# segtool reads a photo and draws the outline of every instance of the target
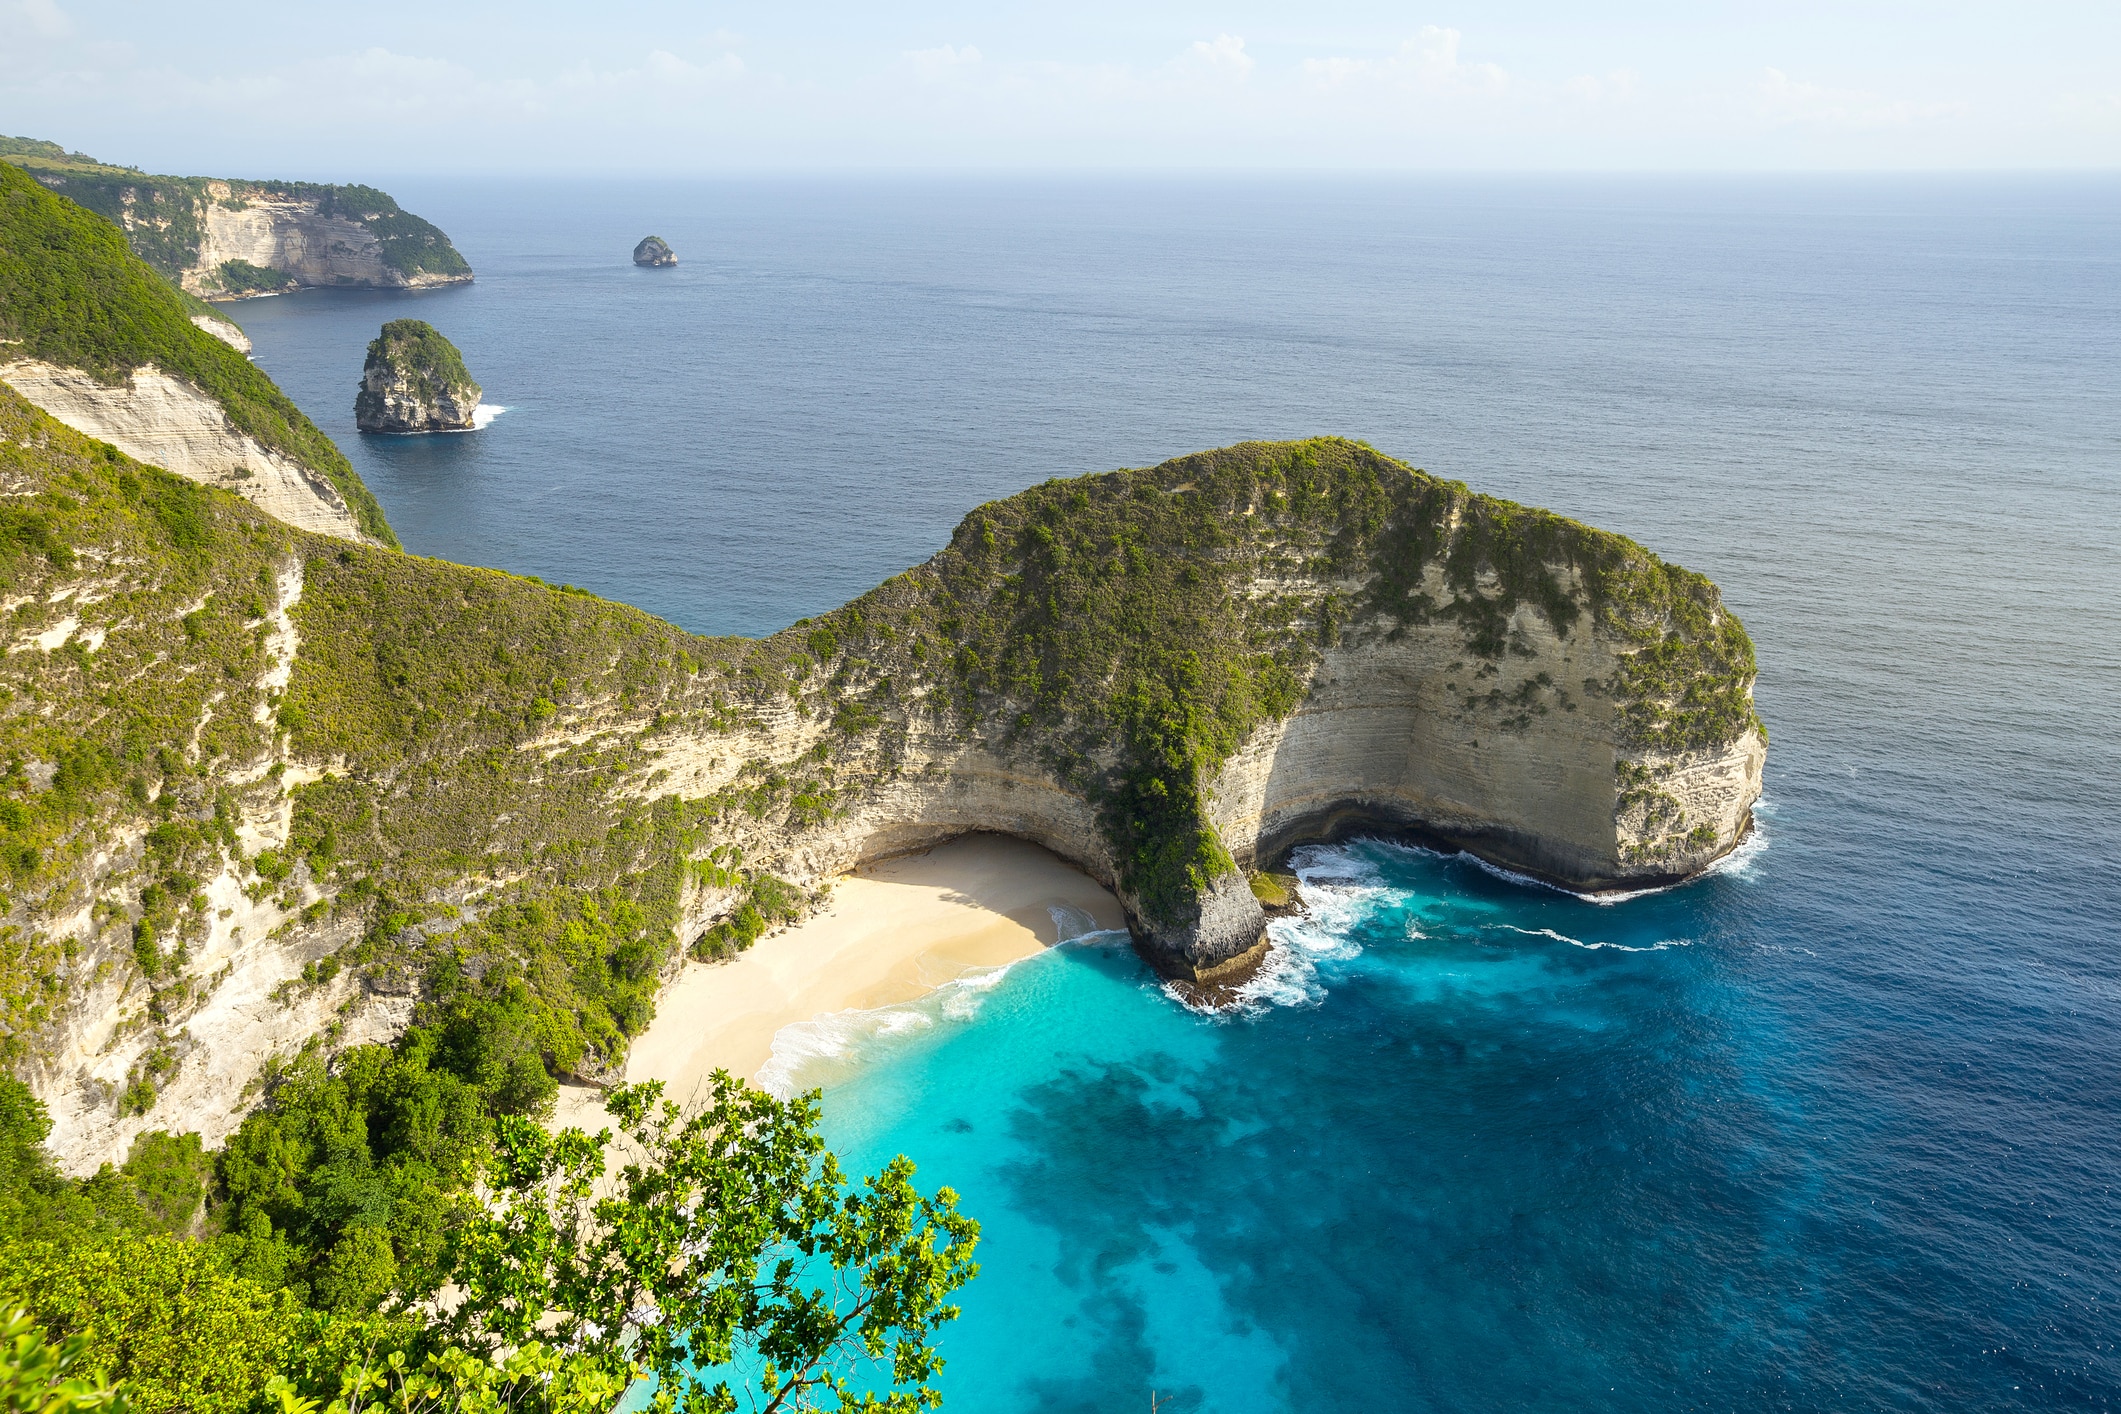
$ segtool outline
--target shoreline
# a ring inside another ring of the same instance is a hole
[[[994,834],[968,834],[921,852],[865,864],[834,882],[830,903],[809,918],[761,940],[734,958],[712,964],[689,961],[658,995],[655,1018],[629,1051],[625,1077],[630,1084],[658,1078],[681,1104],[697,1094],[717,1067],[753,1081],[772,1057],[774,1038],[785,1028],[841,1012],[873,1009],[912,1000],[967,975],[1034,955],[1062,940],[1056,908],[1089,919],[1099,930],[1125,928],[1118,899],[1072,864],[1028,841]],[[562,1084],[550,1127],[595,1129],[607,1123],[596,1086]]]

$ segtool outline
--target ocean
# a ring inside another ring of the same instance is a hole
[[[1274,968],[1242,1010],[1208,1017],[1173,1001],[1126,948],[1096,935],[885,1017],[845,1018],[796,1083],[824,1083],[831,1141],[865,1167],[903,1151],[983,1222],[982,1269],[944,1339],[946,1408],[974,1410],[1241,1410],[2045,1410],[2121,1404],[2121,264],[2121,179],[1795,177],[1734,179],[874,180],[637,184],[378,181],[453,235],[479,282],[431,294],[308,293],[236,306],[262,364],[353,458],[410,549],[581,585],[703,632],[761,634],[836,604],[934,552],[967,509],[1030,484],[1252,438],[1341,433],[1478,488],[1582,517],[1713,576],[1756,640],[1771,745],[1758,835],[1729,866],[1679,890],[1597,905],[1380,839],[1303,853],[1309,918],[1278,925]],[[350,416],[366,340],[398,316],[426,317],[458,344],[500,415],[480,433],[417,439],[359,436]],[[628,253],[650,231],[676,247],[676,269],[636,270]]]

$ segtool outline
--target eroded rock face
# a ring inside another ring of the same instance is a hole
[[[253,352],[253,344],[241,328],[228,320],[201,314],[192,316],[191,324],[247,356]]]
[[[1258,951],[1265,921],[1243,878],[1298,843],[1367,831],[1414,834],[1570,890],[1597,893],[1669,884],[1697,874],[1745,837],[1760,788],[1766,740],[1752,711],[1753,647],[1710,583],[1620,537],[1543,512],[1477,496],[1356,445],[1324,439],[1306,444],[1249,444],[1136,471],[1043,486],[975,511],[936,559],[783,641],[801,671],[832,669],[829,690],[791,689],[810,709],[782,730],[667,747],[672,788],[689,795],[732,788],[740,766],[794,770],[851,703],[881,719],[871,737],[834,747],[837,815],[800,832],[746,831],[745,854],[807,883],[876,856],[983,828],[1025,836],[1077,862],[1120,894],[1142,952],[1168,975],[1209,982]]]
[[[659,236],[650,235],[643,238],[634,249],[632,259],[636,265],[652,267],[675,266],[677,258],[668,244]]]
[[[426,322],[408,319],[389,322],[368,348],[362,384],[355,403],[356,425],[364,432],[404,434],[472,430],[482,389],[470,376],[457,349]]]
[[[263,445],[234,426],[222,406],[193,384],[147,365],[133,371],[123,384],[105,384],[86,372],[22,359],[0,365],[0,379],[45,412],[78,431],[114,445],[131,456],[192,480],[230,490],[291,525],[344,539],[364,540],[354,515],[328,478]]]
[[[1239,863],[1265,865],[1297,843],[1340,838],[1366,830],[1410,831],[1573,891],[1596,892],[1657,886],[1695,874],[1743,838],[1760,789],[1766,742],[1755,726],[1722,744],[1686,752],[1629,744],[1610,685],[1629,645],[1597,633],[1563,635],[1527,604],[1512,617],[1512,637],[1520,649],[1492,661],[1469,654],[1455,625],[1431,624],[1402,632],[1356,632],[1322,656],[1303,701],[1289,717],[1259,729],[1222,767],[1212,787],[1211,816]]]
[[[1244,877],[1300,841],[1401,830],[1578,891],[1638,888],[1694,875],[1743,839],[1759,792],[1766,739],[1752,709],[1753,648],[1711,584],[1616,535],[1470,492],[1350,442],[1230,447],[1149,468],[1047,483],[971,513],[943,552],[847,605],[763,640],[701,639],[623,606],[484,571],[277,533],[248,507],[224,504],[224,546],[275,546],[272,575],[248,571],[210,600],[242,613],[241,660],[213,661],[190,590],[142,613],[145,522],[118,550],[18,559],[23,588],[8,665],[69,730],[88,730],[119,671],[214,687],[164,744],[192,764],[163,785],[227,804],[236,848],[201,834],[178,861],[198,893],[169,928],[190,950],[153,970],[129,960],[158,865],[143,842],[157,816],[118,788],[12,902],[13,938],[46,948],[65,1003],[19,1021],[70,1172],[90,1172],[148,1126],[229,1132],[258,1064],[342,1016],[345,1045],[402,1028],[430,964],[483,968],[519,944],[491,920],[531,906],[562,915],[595,887],[642,911],[634,980],[666,976],[771,885],[785,922],[852,866],[984,830],[1036,841],[1116,890],[1141,953],[1166,975],[1215,987],[1261,956],[1265,918]],[[65,429],[23,425],[14,495],[116,475]],[[625,1037],[612,1029],[566,1066],[576,1075],[621,1073]],[[418,912],[377,933],[384,898],[419,901]],[[23,748],[31,788],[50,789],[53,763]],[[150,1078],[147,1113],[124,1098]],[[327,965],[369,935],[376,950]]]

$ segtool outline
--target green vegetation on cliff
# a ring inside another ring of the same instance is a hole
[[[117,980],[131,1074],[87,1082],[119,1114],[153,1114],[183,1078],[188,1024],[217,983],[197,951],[242,923],[306,949],[277,997],[364,1001],[355,991],[409,998],[410,1025],[388,1045],[346,1046],[339,1023],[262,1068],[255,1108],[215,1154],[189,1136],[143,1132],[125,1162],[77,1183],[51,1169],[45,1116],[19,1083],[0,1077],[0,1305],[15,1296],[53,1338],[80,1338],[146,1410],[301,1410],[358,1389],[393,1407],[602,1411],[641,1363],[660,1374],[667,1408],[693,1367],[773,1338],[792,1392],[838,1393],[824,1349],[901,1340],[900,1384],[924,1387],[949,1293],[970,1274],[969,1233],[947,1192],[922,1200],[899,1163],[854,1193],[816,1143],[814,1109],[720,1087],[703,1122],[621,1089],[610,1104],[645,1160],[598,1196],[597,1144],[536,1129],[562,1079],[612,1080],[681,947],[723,957],[812,901],[772,873],[871,788],[906,770],[914,731],[1036,755],[1095,804],[1132,901],[1152,924],[1183,924],[1200,888],[1234,867],[1205,812],[1207,783],[1252,731],[1295,710],[1324,651],[1441,622],[1485,669],[1525,652],[1537,621],[1629,650],[1587,693],[1613,699],[1623,750],[1671,753],[1724,745],[1751,727],[1752,646],[1706,580],[1569,519],[1479,496],[1345,440],[1252,444],[1037,488],[972,512],[940,555],[843,608],[763,640],[705,639],[591,594],[295,531],[238,498],[142,466],[0,392],[0,582],[8,668],[0,688],[0,1063],[45,1054],[68,995]],[[0,164],[0,331],[26,354],[116,377],[152,358],[294,444],[326,443],[257,371],[202,333],[110,228]],[[794,1252],[858,1275],[883,1305],[813,1304]],[[1674,828],[1655,769],[1621,762],[1621,807]],[[649,1301],[672,1319],[636,1340],[576,1321]],[[689,1265],[716,1221],[758,1240],[710,1272]],[[427,1322],[416,1303],[449,1281],[468,1296],[451,1319]],[[1541,675],[1509,700],[1529,714],[1563,691]],[[718,783],[687,799],[667,790],[666,768]],[[725,1401],[693,1389],[687,1414]]]
[[[469,372],[457,347],[426,321],[407,318],[387,322],[367,347],[361,388],[355,402],[356,424],[363,430],[396,430],[407,424],[432,423],[432,419],[468,418],[482,391]]]
[[[238,295],[284,291],[294,287],[296,281],[284,272],[270,267],[257,266],[246,260],[232,259],[220,263],[218,274],[221,288],[229,294]]]
[[[85,564],[132,565],[101,590],[106,637],[86,620],[48,651],[15,657],[17,706],[0,720],[6,779],[0,851],[24,918],[58,913],[83,851],[123,822],[146,833],[137,908],[122,913],[160,1025],[177,1025],[193,1000],[182,962],[205,929],[200,883],[233,866],[258,890],[352,934],[302,985],[356,968],[375,985],[420,995],[432,1026],[463,1009],[505,1004],[519,1020],[496,1030],[550,1075],[606,1075],[651,1016],[658,979],[684,944],[723,956],[802,908],[802,897],[735,853],[734,840],[829,821],[847,794],[894,773],[912,714],[936,712],[999,745],[1037,752],[1097,805],[1130,892],[1152,922],[1181,921],[1197,888],[1232,867],[1203,812],[1204,783],[1254,727],[1291,712],[1321,651],[1344,635],[1439,618],[1461,624],[1471,654],[1517,652],[1512,614],[1527,606],[1571,634],[1597,620],[1643,647],[1608,687],[1633,738],[1673,750],[1726,743],[1750,725],[1751,646],[1703,578],[1663,565],[1627,540],[1467,492],[1345,441],[1243,446],[1135,471],[1047,484],[969,515],[944,553],[838,611],[760,642],[700,639],[628,607],[516,577],[302,535],[231,497],[149,471],[0,398],[22,487],[0,570],[22,602],[10,627],[17,641],[54,633]],[[651,772],[668,733],[726,734],[789,701],[825,733],[797,762],[741,762],[728,785],[700,800],[659,793]],[[20,922],[0,972],[9,1033],[34,1032],[69,975],[65,952]],[[273,757],[329,766],[294,790],[287,842],[245,857],[234,823],[279,799]],[[303,583],[290,617],[301,648],[284,693],[260,687],[278,575],[300,562]],[[729,899],[729,912],[697,939],[679,935],[686,898],[705,890]],[[145,1061],[135,1083],[149,1108],[160,1073]]]
[[[1475,494],[1343,439],[1245,445],[1174,459],[1155,468],[1050,482],[972,512],[936,559],[776,642],[780,654],[838,660],[841,681],[875,714],[917,688],[933,688],[965,722],[998,722],[1096,801],[1128,887],[1153,921],[1181,922],[1197,889],[1232,865],[1203,812],[1204,784],[1255,726],[1293,711],[1318,655],[1359,620],[1376,630],[1438,620],[1459,624],[1471,655],[1495,660],[1524,649],[1512,616],[1529,606],[1565,635],[1597,624],[1642,647],[1613,685],[1632,744],[1673,751],[1725,744],[1751,726],[1752,645],[1704,577],[1662,563],[1636,543],[1550,513]]]
[[[231,840],[235,794],[221,776],[269,749],[270,733],[246,712],[210,710],[218,702],[255,693],[266,664],[261,623],[273,599],[276,568],[291,552],[290,533],[240,501],[138,463],[39,414],[10,390],[0,388],[0,484],[10,495],[0,510],[0,590],[14,607],[4,620],[10,643],[36,644],[12,655],[0,698],[0,904],[10,915],[0,934],[0,1059],[12,1059],[66,995],[67,948],[42,937],[32,922],[66,906],[80,868],[114,827],[143,832],[148,893],[132,930],[136,956],[149,983],[157,987],[203,928],[196,889]],[[71,595],[85,581],[97,591],[104,632],[82,623]]]
[[[611,1063],[651,1015],[656,975],[677,949],[676,913],[705,824],[734,804],[613,796],[613,786],[642,768],[655,715],[690,689],[700,664],[725,660],[741,645],[695,638],[634,609],[516,578],[296,532],[241,500],[142,465],[53,421],[0,387],[0,590],[16,605],[5,621],[10,643],[48,643],[11,655],[0,708],[0,1058],[18,1054],[62,1001],[77,964],[33,924],[87,902],[73,893],[88,855],[116,834],[140,832],[137,909],[98,904],[98,920],[129,928],[153,1024],[174,1024],[199,995],[181,968],[208,928],[202,883],[235,864],[263,891],[298,900],[305,880],[330,887],[347,917],[365,920],[348,963],[371,966],[436,995],[530,996],[537,1051],[559,1073]],[[294,791],[293,837],[285,847],[244,857],[234,822],[279,796],[278,773],[264,771],[281,740],[294,757],[339,762],[338,769]],[[300,563],[305,583],[292,617],[302,648],[290,686],[275,698],[263,686],[280,576]],[[577,736],[564,725],[606,704],[640,719]],[[481,896],[461,909],[445,900],[468,888]]]
[[[366,534],[396,545],[380,506],[344,456],[260,370],[234,349],[194,326],[185,299],[132,255],[117,227],[42,188],[16,167],[0,162],[0,339],[8,340],[7,354],[83,370],[109,385],[122,384],[132,371],[148,363],[194,384],[222,405],[236,428],[330,478]]]
[[[217,203],[240,210],[247,202],[264,200],[315,203],[318,213],[358,222],[377,238],[382,263],[404,275],[469,276],[471,269],[439,227],[400,208],[388,194],[367,186],[166,176],[102,163],[49,142],[25,138],[0,138],[0,163],[25,169],[47,186],[122,228],[135,253],[173,283],[198,264],[207,205]],[[219,272],[221,287],[232,295],[266,286],[230,282],[226,265]],[[217,197],[216,185],[229,193]]]
[[[319,201],[321,214],[341,216],[361,223],[378,238],[384,263],[404,275],[469,276],[472,269],[437,226],[401,208],[388,194],[367,186],[269,182],[245,184],[263,193],[285,193],[293,198]]]

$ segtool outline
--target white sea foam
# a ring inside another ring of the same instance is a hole
[[[1472,863],[1491,875],[1515,884],[1548,890],[1600,906],[1609,906],[1664,893],[1683,886],[1692,880],[1634,890],[1581,891],[1569,889],[1495,864],[1466,851],[1460,851],[1455,857]],[[1702,870],[1696,877],[1721,876],[1749,877],[1752,865],[1767,848],[1768,833],[1760,820],[1761,807],[1766,804],[1764,799],[1757,803],[1754,826],[1738,845]]]
[[[886,1024],[879,1012],[850,1010],[784,1026],[774,1034],[770,1055],[754,1079],[760,1088],[784,1098],[799,1092],[798,1075],[816,1062],[840,1060],[848,1056],[864,1036],[880,1030],[888,1023],[902,1030],[913,1029],[912,1024],[894,1017]]]
[[[1705,874],[1726,875],[1742,878],[1751,878],[1755,865],[1768,848],[1770,833],[1761,817],[1773,818],[1774,811],[1769,802],[1764,798],[1756,803],[1754,825],[1746,839],[1704,871]]]
[[[1301,845],[1290,857],[1290,867],[1297,877],[1305,913],[1268,922],[1268,952],[1253,976],[1212,1005],[1195,988],[1168,981],[1160,985],[1168,998],[1201,1016],[1222,1019],[1255,1014],[1276,1006],[1291,1007],[1317,1005],[1328,995],[1318,973],[1319,962],[1352,959],[1363,951],[1352,935],[1357,923],[1384,898],[1401,892],[1384,885],[1381,867],[1341,845]]]
[[[771,1093],[786,1098],[802,1090],[799,1080],[803,1072],[819,1062],[844,1062],[852,1059],[864,1043],[879,1038],[906,1035],[931,1028],[935,1019],[908,1005],[879,1008],[847,1010],[784,1026],[774,1035],[770,1057],[757,1074],[756,1084]]]
[[[487,404],[482,402],[476,406],[473,412],[473,430],[483,429],[499,416],[509,410],[504,406]]]
[[[1101,931],[1094,917],[1085,910],[1062,904],[1050,904],[1046,910],[1057,928],[1057,942],[1069,942]]]
[[[869,1044],[924,1032],[943,1022],[963,1024],[977,1018],[987,997],[1014,968],[1033,962],[1063,946],[1094,946],[1128,940],[1125,930],[1102,930],[1088,913],[1063,905],[1048,906],[1062,937],[1055,947],[1007,964],[970,971],[943,983],[916,1000],[867,1009],[851,1009],[784,1026],[773,1037],[769,1058],[756,1075],[758,1086],[784,1098],[800,1092],[804,1074],[815,1065],[826,1062],[842,1065],[859,1063]]]
[[[1674,947],[1689,945],[1696,940],[1689,938],[1663,939],[1648,945],[1630,945],[1604,941],[1587,941],[1575,938],[1550,928],[1527,929],[1507,924],[1491,924],[1488,928],[1505,930],[1523,935],[1544,937],[1587,950],[1608,949],[1629,952],[1652,952]]]

